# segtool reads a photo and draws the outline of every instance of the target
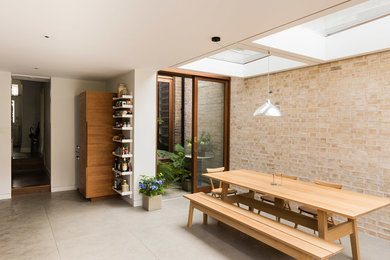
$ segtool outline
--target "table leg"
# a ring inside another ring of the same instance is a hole
[[[354,233],[350,234],[350,240],[352,252],[353,258],[355,260],[360,260],[360,256],[359,243],[358,237],[357,220],[355,219],[349,219],[350,222],[351,220],[353,227],[353,232]]]
[[[318,231],[318,235],[320,239],[321,238],[325,240],[327,240],[328,226],[328,222],[327,213],[323,211],[319,210],[317,210]],[[327,257],[326,259],[328,259]]]
[[[193,202],[190,202],[189,210],[188,219],[187,225],[190,229],[192,225],[193,217],[194,209]]]
[[[327,213],[321,210],[317,210],[318,231],[319,235],[318,236],[323,239],[326,240],[327,240],[328,226],[328,220]]]
[[[254,199],[255,193],[254,191],[249,191],[249,196],[248,194],[249,198]],[[249,211],[252,211],[253,213],[254,208],[253,207],[249,207]]]
[[[221,198],[222,200],[226,200],[227,197],[229,184],[228,183],[224,183],[223,181],[222,186],[222,191]]]

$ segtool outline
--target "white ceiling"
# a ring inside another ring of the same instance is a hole
[[[274,0],[249,0],[245,1],[231,0],[153,0],[33,0],[0,0],[0,69],[19,74],[72,77],[91,79],[106,79],[136,68],[145,68],[160,69],[182,63],[218,50],[221,47],[210,41],[211,37],[217,35],[222,38],[221,45],[227,46],[269,31],[341,3],[361,2],[361,0],[352,1],[338,0]],[[51,39],[45,39],[43,35],[49,35]]]

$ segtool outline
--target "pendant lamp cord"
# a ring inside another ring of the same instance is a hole
[[[269,67],[270,61],[270,51],[268,51],[268,59],[267,57],[268,66],[267,64],[268,68],[267,78],[268,84],[267,82],[268,86],[268,100],[270,97],[270,65]]]

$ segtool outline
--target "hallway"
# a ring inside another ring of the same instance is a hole
[[[28,193],[34,190],[45,191],[50,191],[50,180],[49,175],[45,173],[44,169],[43,158],[41,157],[33,157],[29,154],[23,153],[14,153],[12,161],[12,191],[13,195]],[[32,187],[29,189],[22,189],[27,187]],[[35,186],[33,190],[33,186]]]

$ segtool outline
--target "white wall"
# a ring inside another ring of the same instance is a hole
[[[0,88],[1,92],[0,97],[0,144],[1,142],[0,151],[0,199],[5,199],[11,197],[11,115],[10,111],[11,105],[11,72],[0,72]]]
[[[132,187],[130,188],[135,192],[130,200],[128,200],[124,197],[132,206],[140,206],[142,203],[142,197],[139,193],[138,184],[141,175],[155,176],[156,156],[156,71],[152,70],[133,70],[128,73],[117,77],[108,81],[108,91],[117,93],[117,84],[121,83],[125,83],[130,91],[134,94],[134,132],[133,130],[134,145],[133,178],[131,183]]]
[[[156,170],[156,88],[156,71],[150,70],[136,69],[135,72],[134,107],[134,187],[133,206],[140,206],[142,203],[142,197],[139,193],[138,184],[141,175],[155,176]]]
[[[75,151],[78,138],[78,108],[79,94],[85,91],[106,91],[106,83],[101,81],[94,81],[60,78],[55,77],[51,79],[51,153],[51,191],[59,191],[76,189],[77,185],[77,166],[75,158]]]

